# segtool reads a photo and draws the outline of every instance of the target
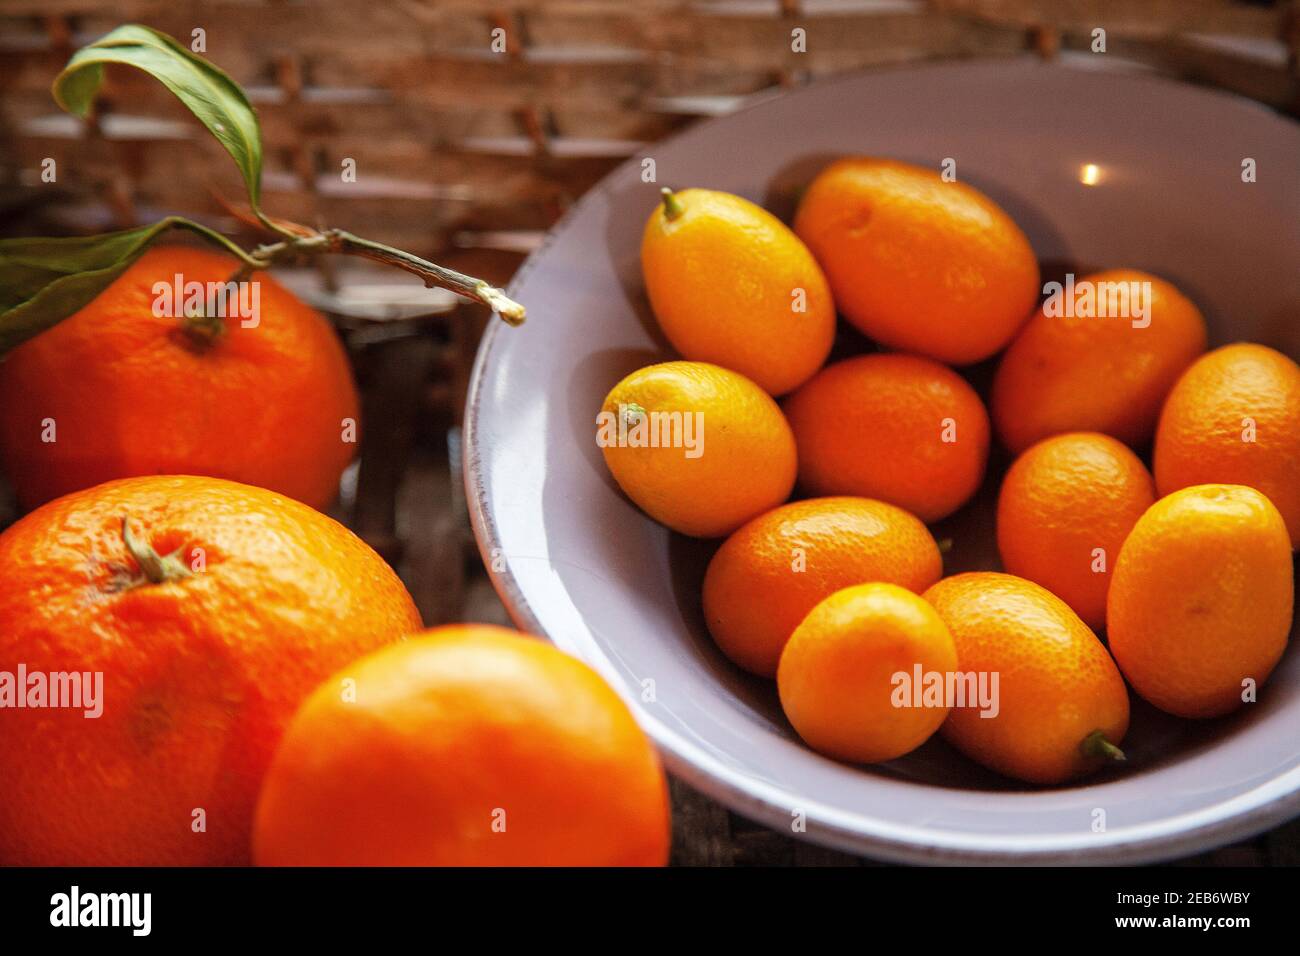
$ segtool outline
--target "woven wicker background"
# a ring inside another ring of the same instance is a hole
[[[262,120],[266,150],[265,204],[273,214],[311,224],[331,223],[425,255],[475,262],[500,279],[572,201],[619,161],[694,118],[732,110],[749,94],[843,70],[936,58],[1087,53],[1094,28],[1106,29],[1107,61],[1129,60],[1236,91],[1292,113],[1298,110],[1299,3],[1216,0],[726,0],[690,3],[675,0],[210,0],[1,0],[0,16],[0,180],[7,231],[41,226],[46,232],[118,228],[176,211],[236,230],[213,193],[241,196],[231,162],[158,83],[130,68],[112,71],[94,123],[83,123],[58,112],[49,95],[49,83],[73,50],[126,21],[143,22],[187,42],[202,28],[208,56],[247,88]],[[58,184],[41,184],[36,172],[46,156],[58,161]],[[356,160],[357,182],[344,183],[340,174],[345,159]],[[791,30],[806,31],[806,53],[792,51]],[[504,52],[493,52],[494,29],[504,41]]]
[[[208,57],[245,86],[261,117],[265,147],[264,205],[270,214],[316,226],[338,226],[503,284],[566,207],[616,164],[692,120],[737,109],[749,95],[845,70],[954,57],[1060,56],[1098,67],[1147,68],[1239,93],[1300,116],[1300,2],[1232,2],[1228,0],[735,0],[496,0],[0,0],[0,235],[61,234],[123,228],[176,212],[201,220],[251,246],[259,240],[229,210],[244,192],[231,161],[160,84],[131,69],[112,70],[92,121],[77,121],[55,107],[48,87],[73,50],[125,22],[144,22],[187,43],[202,28]],[[457,618],[506,622],[469,537],[458,473],[458,430],[468,369],[486,313],[390,272],[325,262],[285,280],[334,317],[349,344],[363,391],[365,430],[358,468],[346,477],[338,514],[400,569],[428,624]],[[860,862],[756,826],[674,781],[674,861],[698,864]],[[1300,820],[1259,838],[1186,862],[1243,864],[1300,862]],[[38,172],[45,158],[57,161],[57,182],[43,183]],[[1105,57],[1089,52],[1095,28],[1106,30]],[[15,513],[0,486],[0,528]],[[805,30],[806,52],[793,52],[791,31]],[[342,163],[356,161],[356,182],[343,182]]]

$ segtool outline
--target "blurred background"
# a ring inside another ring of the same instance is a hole
[[[111,71],[92,116],[84,122],[58,110],[48,88],[73,51],[127,21],[155,27],[211,60],[244,86],[261,118],[265,154],[263,204],[269,214],[318,227],[338,226],[504,286],[551,225],[607,172],[687,124],[743,107],[747,101],[838,72],[969,57],[1052,57],[1085,69],[1152,71],[1245,96],[1290,116],[1300,116],[1300,1],[1264,0],[524,0],[0,0],[0,235],[73,235],[123,229],[177,213],[202,221],[250,248],[265,239],[241,214],[243,187],[228,156],[158,82],[131,68]],[[278,270],[276,276],[333,319],[353,356],[368,427],[336,513],[401,571],[428,625],[454,619],[507,623],[470,534],[460,475],[460,420],[476,345],[489,316],[485,309],[401,273],[349,259],[321,257],[311,268]],[[755,826],[675,783],[675,862],[705,864],[856,862]],[[1293,825],[1187,863],[1300,863],[1300,826]],[[0,492],[0,527],[12,518],[13,508]],[[58,178],[42,181],[42,162],[53,158]],[[1103,29],[1105,54],[1093,52]]]

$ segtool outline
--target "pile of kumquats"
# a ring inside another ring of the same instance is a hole
[[[1289,640],[1293,612],[1293,549],[1300,538],[1300,366],[1263,344],[1233,343],[1207,352],[1207,329],[1196,304],[1163,278],[1122,266],[1044,286],[1031,244],[1013,220],[984,193],[927,169],[881,158],[847,158],[825,167],[803,193],[791,228],[744,198],[705,189],[665,190],[645,227],[640,254],[647,294],[663,333],[682,358],[637,370],[612,387],[597,418],[597,440],[617,485],[653,519],[684,535],[722,540],[701,583],[704,619],[719,648],[739,667],[776,682],[785,716],[807,746],[836,759],[871,764],[907,755],[937,732],[973,760],[1019,782],[1061,785],[1123,758],[1131,690],[1159,709],[1189,719],[1213,718],[1260,701]],[[1003,570],[944,575],[941,548],[927,527],[965,507],[984,480],[993,440],[1016,457],[1000,480],[995,539]],[[880,348],[830,361],[838,314]],[[955,369],[996,358],[986,397]]]

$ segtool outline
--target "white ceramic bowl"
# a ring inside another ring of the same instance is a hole
[[[595,442],[595,415],[608,388],[632,369],[670,357],[646,305],[637,259],[641,229],[661,185],[712,187],[748,196],[788,218],[796,190],[836,154],[876,154],[937,167],[946,156],[956,159],[958,176],[990,194],[1022,225],[1044,265],[1044,273],[1128,265],[1161,274],[1190,295],[1208,317],[1212,345],[1248,338],[1300,355],[1300,134],[1294,124],[1251,102],[1145,75],[1095,71],[1018,60],[919,67],[841,77],[769,99],[650,147],[658,182],[642,182],[640,156],[619,167],[577,204],[518,273],[509,292],[530,310],[527,324],[516,330],[494,322],[479,351],[466,417],[466,480],[475,531],[498,590],[516,622],[597,667],[626,695],[675,774],[745,815],[790,833],[793,819],[806,818],[808,839],[884,859],[917,862],[1136,862],[1171,857],[1245,837],[1300,813],[1300,649],[1291,648],[1256,704],[1225,720],[1193,724],[1164,716],[1135,699],[1128,763],[1070,788],[1029,790],[976,767],[936,739],[901,760],[870,769],[818,757],[798,741],[781,714],[772,684],[743,675],[718,653],[702,622],[699,586],[713,545],[673,535],[642,514],[616,489]],[[991,495],[1004,460],[995,459],[982,497],[936,530],[957,540],[945,571],[995,567]],[[1244,158],[1255,159],[1258,182],[1241,181]],[[1086,163],[1097,166],[1097,184],[1081,183]]]

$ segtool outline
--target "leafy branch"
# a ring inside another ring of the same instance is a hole
[[[195,55],[167,35],[140,25],[124,25],[75,53],[52,85],[52,95],[61,108],[81,118],[89,116],[108,64],[128,65],[146,71],[179,98],[233,158],[244,180],[253,213],[261,226],[279,238],[248,253],[223,235],[183,217],[171,216],[150,225],[97,236],[66,238],[25,238],[0,240],[0,355],[48,328],[87,305],[124,272],[156,240],[171,229],[186,229],[225,249],[241,262],[235,278],[292,258],[327,253],[355,255],[397,267],[420,277],[428,287],[441,286],[490,306],[512,326],[523,322],[526,310],[489,283],[436,264],[399,249],[337,229],[316,230],[267,216],[261,207],[262,143],[258,118],[242,88],[218,67]]]

